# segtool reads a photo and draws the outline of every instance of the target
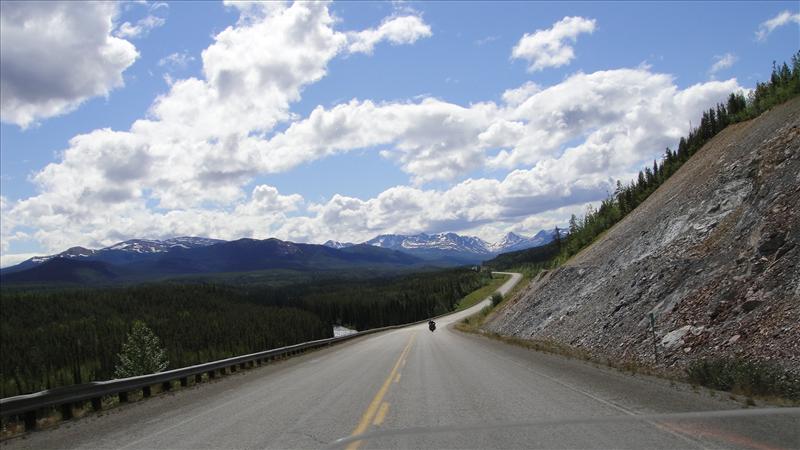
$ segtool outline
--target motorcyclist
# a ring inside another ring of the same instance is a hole
[[[430,331],[433,332],[435,331],[436,325],[434,321],[430,319],[428,323]]]

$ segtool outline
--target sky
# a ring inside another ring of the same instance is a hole
[[[161,2],[5,2],[0,3],[0,264],[5,267],[37,254],[51,254],[76,245],[98,248],[131,238],[155,239],[189,235],[226,239],[275,237],[296,242],[363,241],[384,233],[456,232],[497,242],[507,231],[527,235],[565,223],[608,196],[618,179],[625,183],[685,135],[705,109],[768,78],[773,61],[788,61],[800,47],[800,7],[797,2],[338,2],[329,3]]]

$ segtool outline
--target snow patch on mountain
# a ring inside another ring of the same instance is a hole
[[[544,245],[552,241],[555,235],[554,231],[542,230],[534,236],[529,238],[511,232],[505,235],[499,242],[489,243],[477,237],[471,236],[462,236],[455,233],[449,233],[405,235],[390,234],[380,235],[364,243],[366,244],[389,249],[410,251],[419,250],[432,250],[451,251],[479,255],[490,255],[529,248]]]
[[[96,253],[96,250],[89,249],[81,247],[72,247],[65,251],[58,254],[53,255],[41,256],[36,256],[28,260],[34,263],[39,264],[46,262],[53,258],[58,257],[74,259],[75,258],[83,258],[91,256]]]
[[[322,244],[323,245],[331,248],[338,249],[347,248],[356,245],[356,244],[348,242],[342,242],[331,240],[329,240]]]
[[[187,249],[212,245],[225,241],[199,237],[178,237],[170,239],[162,240],[134,239],[121,242],[105,248],[98,251],[113,250],[140,253],[159,253],[168,251],[177,248],[183,248]]]
[[[66,258],[70,259],[85,258],[96,256],[109,252],[114,251],[142,254],[166,252],[175,249],[182,248],[186,249],[213,245],[225,241],[214,239],[199,237],[177,237],[163,240],[134,239],[120,242],[111,246],[96,250],[82,247],[73,247],[63,252],[57,254],[40,256],[35,256],[20,264],[20,266],[36,265],[41,264],[55,258]]]

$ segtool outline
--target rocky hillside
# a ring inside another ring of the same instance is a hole
[[[649,333],[649,314],[654,313],[661,370],[683,370],[691,361],[706,357],[735,356],[772,361],[798,373],[800,365],[800,98],[774,108],[751,121],[732,125],[711,140],[648,199],[595,242],[558,269],[539,275],[515,301],[499,312],[484,326],[490,331],[527,339],[550,339],[589,351],[598,356],[647,364],[653,363],[652,337]]]

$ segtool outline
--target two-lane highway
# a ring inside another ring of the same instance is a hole
[[[653,379],[632,376],[458,332],[447,326],[487,305],[486,301],[466,311],[439,319],[432,334],[424,324],[372,335],[209,383],[112,410],[102,416],[82,419],[4,443],[9,448],[124,448],[128,449],[267,448],[321,448],[341,438],[367,434],[340,445],[349,448],[790,448],[800,446],[796,430],[798,415],[780,415],[695,419],[665,418],[637,419],[643,415],[741,409],[740,404]],[[516,273],[500,290],[506,292],[521,278]]]

